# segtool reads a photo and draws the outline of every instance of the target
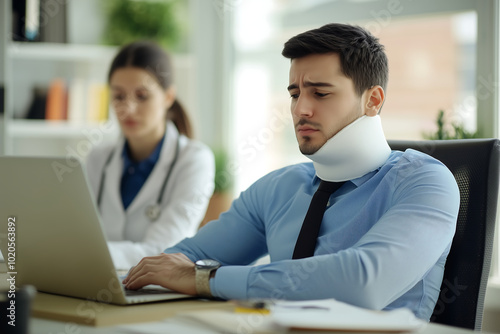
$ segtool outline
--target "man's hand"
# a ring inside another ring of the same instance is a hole
[[[149,284],[155,284],[178,292],[192,295],[196,295],[195,274],[195,264],[187,257],[183,254],[179,253],[175,254],[167,254],[163,253],[157,256],[146,257],[141,260],[138,265],[132,268],[127,277],[122,281],[127,289],[135,290],[143,287]]]

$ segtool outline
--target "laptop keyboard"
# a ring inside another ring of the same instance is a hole
[[[167,294],[172,292],[173,291],[163,288],[140,288],[142,289],[134,290],[124,289],[126,297],[127,296],[135,296],[148,295],[163,294]]]

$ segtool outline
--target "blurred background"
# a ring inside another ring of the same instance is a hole
[[[491,8],[497,1],[455,0],[213,0],[172,0],[152,1],[114,0],[78,0],[66,1],[44,0],[2,0],[2,44],[0,51],[2,87],[7,87],[4,104],[1,152],[5,154],[77,154],[81,157],[101,140],[112,140],[118,133],[118,128],[102,124],[113,120],[113,111],[108,109],[106,78],[109,64],[119,46],[137,39],[153,39],[171,52],[175,66],[175,79],[180,97],[194,120],[196,138],[210,145],[227,168],[219,183],[230,182],[236,194],[267,172],[285,165],[305,160],[298,151],[289,115],[288,77],[289,61],[280,56],[283,43],[297,33],[331,22],[345,22],[359,25],[371,31],[386,47],[391,69],[386,102],[381,113],[386,136],[390,139],[423,139],[446,135],[450,137],[495,137],[498,126],[497,108],[493,111],[491,104],[498,96],[497,62],[491,39],[498,35]],[[46,110],[55,103],[49,93],[67,98],[55,110]],[[439,129],[438,118],[444,125]]]
[[[116,138],[119,130],[109,109],[106,83],[109,64],[120,45],[136,39],[153,39],[169,50],[173,57],[178,94],[194,121],[195,137],[212,147],[217,159],[217,190],[232,198],[264,174],[286,165],[307,160],[298,151],[289,112],[288,78],[289,62],[280,55],[284,42],[297,33],[332,22],[357,24],[371,31],[386,47],[390,70],[387,98],[381,114],[387,139],[430,139],[498,137],[499,15],[499,0],[164,0],[160,1],[116,0],[0,0],[0,154],[29,155],[60,155],[82,158],[95,146]],[[498,276],[498,256],[493,266],[494,276]],[[500,283],[496,295],[500,301]],[[490,303],[490,308],[500,307]]]

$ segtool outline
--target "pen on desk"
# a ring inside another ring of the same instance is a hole
[[[269,314],[270,312],[270,303],[266,301],[262,300],[238,300],[233,302],[236,304],[235,311],[235,312],[240,313],[252,313]]]
[[[319,310],[323,310],[327,311],[331,309],[330,308],[322,306],[314,305],[304,305],[300,306],[288,305],[281,305],[278,307],[282,308],[301,309],[306,309]]]
[[[271,309],[272,304],[279,309],[292,309],[311,310],[315,310],[328,311],[331,309],[328,307],[310,304],[308,305],[299,305],[276,303],[270,300],[239,300],[233,302],[237,305],[235,311],[239,313],[256,313],[269,314]]]

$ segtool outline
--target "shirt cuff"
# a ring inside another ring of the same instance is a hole
[[[210,280],[210,289],[213,296],[225,299],[238,299],[242,300],[247,299],[247,287],[248,277],[253,267],[251,266],[224,266],[217,269],[215,277]]]

